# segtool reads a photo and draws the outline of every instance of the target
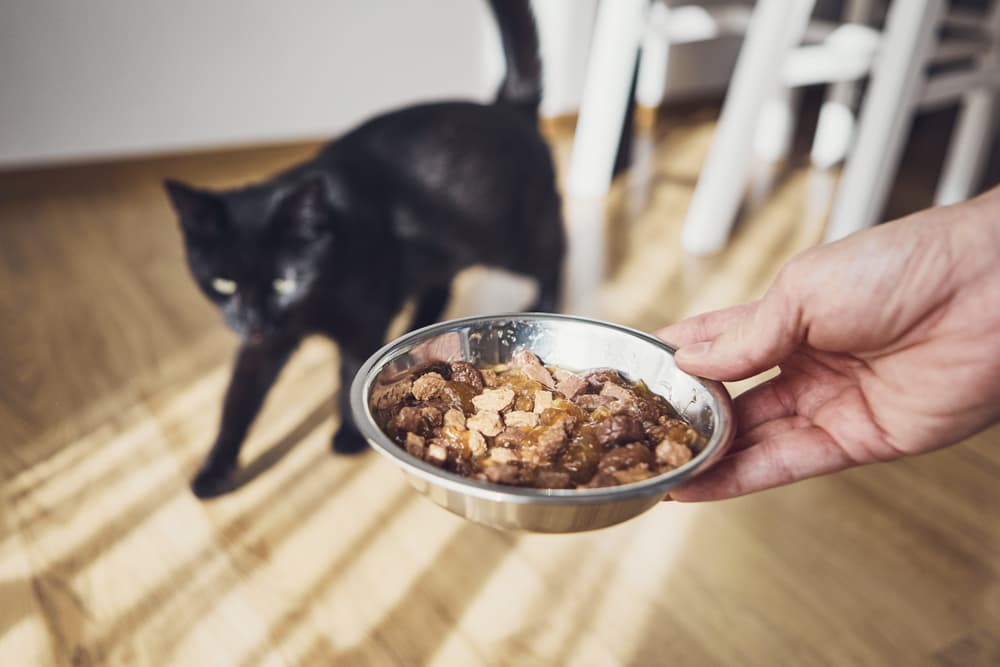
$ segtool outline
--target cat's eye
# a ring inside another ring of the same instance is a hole
[[[274,280],[273,287],[278,294],[285,295],[291,294],[296,289],[296,280],[289,278],[279,278]]]
[[[211,284],[212,288],[217,292],[224,295],[231,295],[235,293],[237,289],[237,283],[231,280],[219,277],[217,277],[212,279]]]

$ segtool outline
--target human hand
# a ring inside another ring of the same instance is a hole
[[[975,200],[947,208],[931,209],[805,252],[786,264],[762,300],[697,316],[657,331],[657,335],[678,348],[675,361],[686,372],[724,381],[742,380],[778,365],[781,374],[735,398],[737,434],[732,451],[709,471],[670,493],[673,500],[690,501],[728,498],[855,466],[926,452],[958,441],[1000,418],[1000,188]]]

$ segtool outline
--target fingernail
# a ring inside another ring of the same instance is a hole
[[[713,344],[713,341],[705,341],[681,347],[677,352],[678,355],[687,358],[695,358],[705,356],[709,353]]]

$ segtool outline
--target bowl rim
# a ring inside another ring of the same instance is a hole
[[[371,447],[410,474],[448,490],[494,502],[560,504],[571,502],[587,504],[641,497],[676,486],[703,472],[724,455],[731,445],[735,434],[734,414],[731,396],[720,382],[691,375],[707,390],[718,425],[703,450],[683,466],[641,481],[622,485],[589,489],[549,489],[509,486],[475,480],[441,469],[411,455],[387,436],[374,420],[367,399],[373,382],[383,367],[392,360],[408,352],[428,338],[459,330],[471,324],[481,324],[493,321],[528,320],[570,321],[609,328],[640,339],[673,356],[675,349],[657,337],[639,330],[603,320],[574,315],[531,312],[516,312],[491,315],[465,317],[440,322],[411,331],[384,345],[367,359],[356,374],[351,386],[350,404],[356,425]]]

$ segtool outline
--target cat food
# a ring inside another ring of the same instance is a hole
[[[640,382],[630,382],[612,368],[578,372],[545,366],[537,356],[526,350],[517,350],[508,364],[478,368],[466,362],[435,362],[418,367],[373,388],[370,405],[381,430],[411,455],[441,468],[481,481],[528,487],[564,489],[606,487],[640,481],[686,464],[704,445],[704,438],[677,414],[669,403]]]

